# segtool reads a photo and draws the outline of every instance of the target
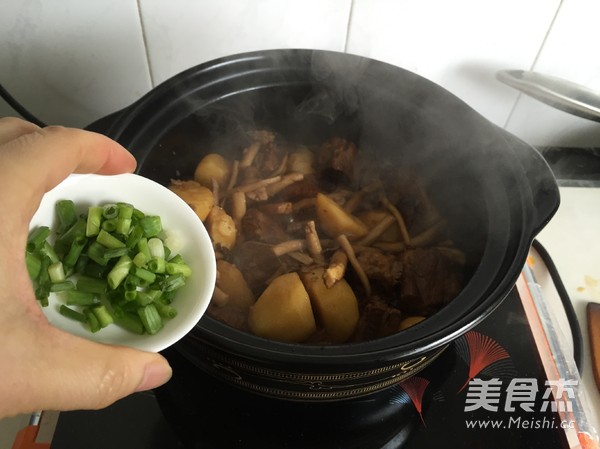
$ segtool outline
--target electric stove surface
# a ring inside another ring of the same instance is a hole
[[[501,305],[484,321],[450,345],[435,362],[413,377],[382,392],[352,400],[328,403],[300,403],[266,398],[229,386],[202,373],[172,348],[164,352],[173,367],[173,379],[152,394],[133,395],[104,410],[61,413],[52,444],[52,449],[87,448],[201,448],[205,449],[252,448],[370,449],[417,448],[443,446],[470,448],[576,448],[578,423],[575,414],[577,381],[547,375],[554,356],[546,354],[547,344],[540,334],[539,317],[532,310],[532,298],[527,291],[515,287]]]

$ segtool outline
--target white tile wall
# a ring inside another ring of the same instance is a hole
[[[600,33],[596,33],[600,4],[597,0],[507,0],[492,2],[469,0],[251,0],[98,0],[91,2],[72,0],[52,0],[38,1],[4,0],[0,20],[0,82],[43,121],[74,126],[83,126],[134,101],[154,86],[181,71],[202,62],[235,53],[271,48],[313,48],[346,51],[386,61],[418,73],[450,90],[492,121],[533,144],[600,145],[600,125],[562,113],[525,96],[496,80],[495,71],[508,68],[531,69],[564,77],[600,90]],[[0,115],[14,114],[12,110],[0,100]]]
[[[354,0],[347,51],[379,59],[407,69],[426,77],[457,95],[475,109],[500,126],[506,123],[518,93],[502,85],[495,78],[496,70],[508,68],[531,68],[561,0],[506,0],[494,2],[475,0],[458,0],[448,1],[426,0]]]
[[[126,106],[150,88],[149,74],[136,0],[97,0],[93,1],[67,0],[24,1],[18,0],[3,0],[0,16],[0,81],[14,96],[43,121],[81,127],[102,116]],[[0,115],[15,114],[0,100]]]
[[[263,0],[259,1],[217,0],[139,0],[153,80],[157,84],[185,69],[205,61],[233,54],[250,51],[277,48],[310,48],[343,51],[352,0]]]
[[[563,0],[558,14],[533,70],[551,75],[558,76],[597,90],[600,96],[600,34],[599,30],[600,12],[600,2],[596,0]],[[572,116],[528,97],[523,95],[508,123],[507,129],[530,143],[538,145],[563,145],[600,146],[600,123]]]

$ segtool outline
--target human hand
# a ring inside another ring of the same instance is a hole
[[[117,143],[101,135],[81,130],[57,127],[40,128],[17,118],[0,118],[0,203],[2,235],[0,239],[0,375],[0,417],[41,410],[95,409],[102,408],[131,393],[151,389],[164,383],[171,377],[171,368],[162,356],[128,348],[99,344],[66,333],[50,325],[42,312],[34,294],[25,264],[25,248],[30,220],[40,204],[43,194],[58,184],[71,173],[96,173],[108,175],[134,171],[136,163],[132,155]]]

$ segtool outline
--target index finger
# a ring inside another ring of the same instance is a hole
[[[50,190],[72,173],[95,173],[108,175],[134,171],[136,164],[134,157],[118,143],[102,135],[78,129],[58,127],[47,127],[21,135],[17,138],[0,146],[0,191],[12,193],[2,197],[2,201],[11,203],[3,205],[3,211],[21,210],[24,214],[24,219],[29,220],[37,208],[44,193]]]

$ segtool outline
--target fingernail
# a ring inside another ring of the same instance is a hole
[[[147,365],[142,380],[135,391],[137,392],[149,390],[160,386],[167,382],[172,377],[172,369],[166,360],[159,362],[154,362]]]

